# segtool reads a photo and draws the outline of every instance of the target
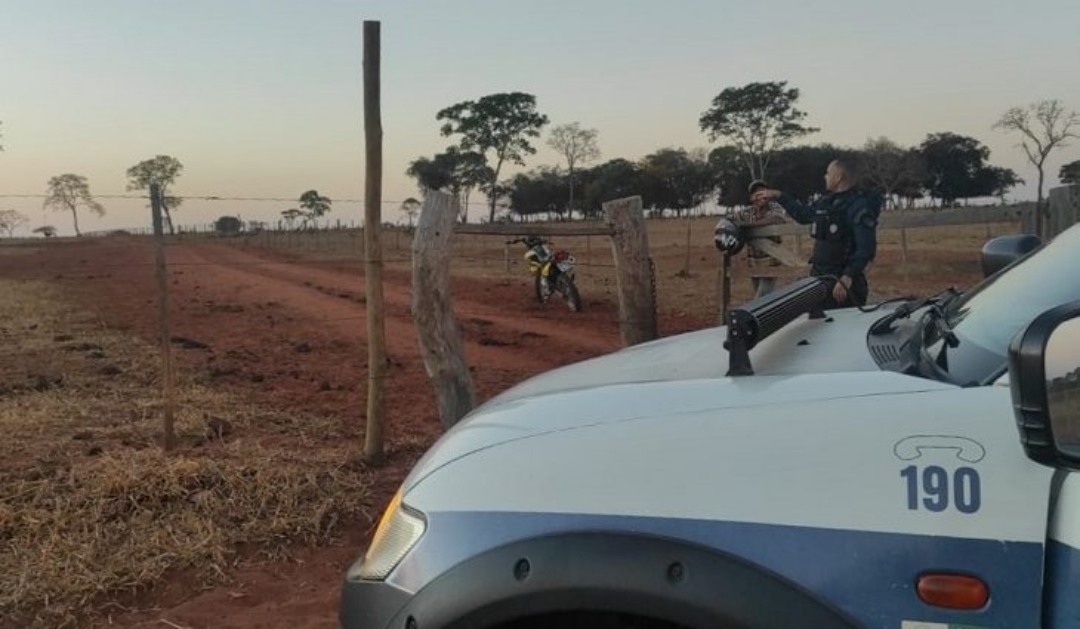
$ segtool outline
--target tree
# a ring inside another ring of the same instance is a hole
[[[817,128],[805,126],[801,123],[807,114],[795,107],[801,92],[796,88],[787,88],[787,81],[748,84],[742,87],[728,87],[713,99],[711,107],[702,114],[699,120],[701,130],[708,133],[708,139],[727,138],[740,150],[753,178],[764,179],[772,152],[787,146],[800,137],[816,132]]]
[[[432,159],[421,157],[413,161],[405,173],[417,180],[418,188],[425,194],[430,190],[446,190],[458,198],[462,222],[467,222],[468,216],[469,197],[473,189],[488,182],[493,172],[487,165],[486,159],[482,154],[472,151],[464,151],[452,146],[446,152],[435,155]]]
[[[602,209],[602,204],[608,201],[635,195],[640,193],[641,185],[641,171],[637,164],[621,158],[616,158],[582,172],[583,207],[582,212],[588,217],[600,216]]]
[[[803,201],[808,201],[826,193],[824,174],[829,164],[838,157],[844,157],[858,163],[859,159],[855,152],[826,143],[785,148],[776,152],[772,161],[772,173],[767,181],[770,186],[782,190]]]
[[[748,203],[748,188],[751,181],[750,173],[739,149],[730,145],[725,145],[713,149],[708,156],[708,162],[714,174],[718,190],[717,200],[718,206],[732,208]]]
[[[435,159],[424,157],[419,157],[412,161],[407,169],[406,174],[416,180],[419,190],[425,194],[430,191],[440,191],[449,187],[452,181],[452,174],[447,163],[436,155]]]
[[[1078,160],[1062,165],[1059,171],[1059,179],[1062,184],[1080,184],[1080,160]]]
[[[303,193],[299,198],[299,204],[303,215],[305,224],[309,222],[315,223],[318,218],[330,212],[332,200],[327,197],[322,196],[315,190],[310,190]]]
[[[990,166],[982,170],[978,176],[982,179],[979,183],[979,189],[984,190],[988,190],[990,194],[998,198],[1001,204],[1005,205],[1005,196],[1010,190],[1016,186],[1025,183],[1017,174],[1013,169]]]
[[[717,187],[716,174],[708,163],[706,154],[702,151],[692,154],[681,148],[677,149],[667,148],[646,156],[640,166],[643,203],[647,207],[652,207],[655,211],[674,210],[680,217],[683,211],[700,206]]]
[[[886,201],[895,208],[897,204],[895,197],[900,190],[908,191],[915,187],[919,187],[925,177],[925,168],[921,157],[917,151],[901,146],[883,136],[878,138],[868,140],[864,146],[861,153],[864,174],[867,183],[883,194]]]
[[[301,217],[303,214],[299,209],[291,208],[281,212],[281,214],[286,223],[287,229],[292,229],[297,219]]]
[[[1074,129],[1080,126],[1080,114],[1074,111],[1066,113],[1060,100],[1045,100],[1025,107],[1013,107],[1006,111],[993,127],[1000,130],[1020,133],[1022,138],[1020,145],[1031,164],[1035,166],[1038,172],[1036,224],[1035,229],[1037,233],[1042,234],[1043,196],[1045,174],[1044,169],[1045,163],[1049,155],[1055,148],[1064,147],[1068,139],[1080,137]]]
[[[0,210],[0,233],[5,233],[8,238],[14,237],[14,231],[29,221],[28,217],[21,213],[12,209]]]
[[[510,182],[507,194],[512,212],[521,216],[525,216],[543,214],[561,216],[566,208],[565,204],[567,180],[556,168],[541,168],[527,174],[518,174]]]
[[[557,151],[566,159],[568,170],[567,180],[569,189],[568,209],[571,216],[574,209],[574,203],[575,169],[578,165],[599,159],[601,154],[597,144],[598,131],[594,129],[583,129],[577,121],[553,128],[548,139],[548,145]]]
[[[81,236],[78,223],[78,209],[81,205],[99,216],[104,216],[105,208],[92,197],[86,177],[70,173],[52,177],[49,181],[44,207],[58,211],[68,211],[72,213],[74,228],[76,236]]]
[[[157,184],[163,199],[164,218],[170,234],[174,233],[174,224],[171,218],[171,211],[177,209],[182,202],[181,198],[168,195],[168,189],[182,173],[184,167],[179,160],[167,155],[159,155],[151,159],[145,160],[128,169],[127,176],[129,181],[127,187],[128,191],[148,191],[152,184]]]
[[[444,153],[436,156],[437,160],[441,159],[449,170],[451,179],[450,186],[451,191],[459,200],[461,222],[467,223],[471,192],[478,187],[482,186],[494,176],[494,171],[488,166],[486,157],[481,153],[461,150],[456,147],[451,147]]]
[[[56,236],[57,232],[56,227],[49,225],[45,226],[39,227],[33,230],[33,233],[38,233],[42,234],[46,238],[50,238]]]
[[[415,219],[421,209],[422,205],[420,201],[414,198],[410,197],[403,201],[400,207],[401,212],[408,218],[408,226],[412,228]]]
[[[529,140],[540,136],[541,130],[549,122],[546,116],[536,112],[536,97],[530,94],[513,92],[488,95],[476,101],[466,101],[453,105],[438,112],[435,119],[445,122],[441,129],[442,136],[460,135],[460,148],[465,151],[476,151],[486,156],[489,151],[494,151],[495,165],[487,181],[490,205],[489,221],[494,221],[498,194],[496,189],[503,164],[508,162],[524,166],[524,157],[537,152]]]
[[[918,149],[926,165],[925,187],[932,197],[941,200],[943,206],[947,206],[959,199],[992,195],[995,191],[994,178],[984,171],[989,167],[986,163],[990,153],[989,149],[973,138],[947,132],[928,135]]]
[[[232,216],[221,216],[215,221],[214,226],[216,233],[224,235],[230,235],[239,234],[243,228],[243,223],[238,217]]]

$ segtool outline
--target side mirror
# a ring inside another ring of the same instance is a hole
[[[1010,383],[1015,411],[1022,442],[1030,458],[1041,463],[1080,469],[1080,302],[1073,302],[1043,313],[1013,340],[1009,352]]]
[[[1042,243],[1041,239],[1035,235],[1022,234],[997,237],[987,242],[982,248],[980,261],[984,277],[989,277],[1038,248]]]

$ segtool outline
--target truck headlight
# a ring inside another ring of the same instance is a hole
[[[362,561],[356,563],[348,572],[348,579],[381,580],[386,578],[420,539],[424,532],[426,524],[421,514],[411,510],[402,504],[402,495],[399,489],[386,509],[377,527],[370,545]]]

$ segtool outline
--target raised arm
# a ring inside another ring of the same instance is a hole
[[[765,199],[771,199],[776,201],[792,219],[801,224],[809,224],[813,222],[815,214],[814,208],[810,205],[804,204],[794,197],[778,190],[767,190],[763,189],[756,192],[753,196],[754,200]]]

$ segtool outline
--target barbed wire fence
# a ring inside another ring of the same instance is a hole
[[[283,220],[274,224],[256,221],[256,227],[235,232],[224,231],[214,222],[178,224],[174,234],[164,236],[166,251],[187,244],[235,250],[247,255],[204,260],[168,257],[169,282],[175,281],[177,272],[203,268],[233,268],[273,274],[276,270],[326,267],[350,275],[363,276],[363,227],[355,220],[333,219],[289,228]],[[455,237],[454,272],[481,280],[520,280],[527,293],[522,299],[527,308],[500,307],[471,304],[454,309],[461,319],[513,317],[519,319],[572,322],[574,315],[554,295],[545,307],[532,301],[531,277],[522,256],[526,250],[493,242],[491,237],[458,233]],[[150,241],[140,237],[154,235],[151,226],[84,232],[82,239],[11,239],[11,244],[102,241],[129,253],[115,262],[91,255],[77,263],[68,258],[58,262],[44,255],[34,267],[0,274],[10,278],[55,281],[127,281],[117,270],[145,269],[149,278],[156,267]],[[578,274],[598,280],[594,285],[613,284],[615,266],[610,260],[610,249],[597,237],[569,236],[556,239],[561,246],[570,249],[577,259]],[[410,269],[413,228],[407,225],[384,226],[382,262],[393,272],[405,272]],[[594,323],[601,319],[615,329],[620,323],[617,311],[611,305],[615,290],[609,288],[601,293],[586,293],[587,305],[604,305],[600,312],[590,310],[585,317]],[[244,202],[277,203],[297,201],[293,197],[257,196],[196,195],[183,198],[217,203]],[[360,323],[366,318],[362,311],[353,316],[304,319],[321,323],[353,321]],[[96,194],[96,198],[150,201],[150,194]],[[34,337],[33,331],[0,329],[0,339]],[[362,309],[362,292],[326,289],[342,299],[353,298]],[[3,194],[4,198],[41,198],[45,195]],[[343,199],[339,202],[363,203],[361,199]],[[384,201],[384,205],[399,206],[399,201]],[[320,287],[313,283],[309,288],[319,292]],[[218,311],[214,314],[227,316],[231,313]]]

